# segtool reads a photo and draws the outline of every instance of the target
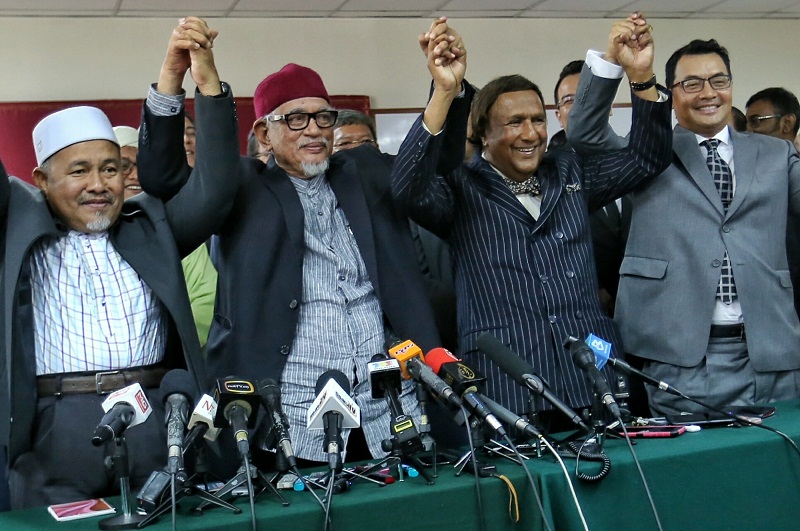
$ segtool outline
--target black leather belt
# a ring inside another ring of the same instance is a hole
[[[37,381],[38,396],[59,396],[63,394],[85,394],[89,393],[106,394],[138,382],[144,388],[158,387],[167,369],[160,365],[153,365],[131,369],[78,373],[66,373],[38,376]]]
[[[729,325],[711,325],[710,334],[710,338],[738,338],[743,340],[746,339],[745,328],[744,323]]]

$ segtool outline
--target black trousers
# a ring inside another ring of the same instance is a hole
[[[52,396],[40,398],[37,405],[37,417],[31,449],[11,464],[8,476],[12,509],[21,509],[119,494],[119,481],[116,471],[106,469],[104,459],[114,451],[113,441],[99,448],[92,445],[92,436],[104,413],[101,404],[106,397],[95,394],[75,394],[57,398]],[[127,429],[124,434],[127,444],[131,491],[135,495],[154,470],[163,469],[167,462],[166,431],[164,425],[164,409],[157,389],[145,389],[153,411],[145,422]]]

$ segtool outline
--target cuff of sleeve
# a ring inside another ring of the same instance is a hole
[[[183,109],[186,95],[185,92],[177,95],[170,95],[159,93],[156,89],[156,85],[154,82],[150,87],[146,102],[147,106],[154,116],[175,116],[181,113]]]
[[[444,130],[444,128],[437,133],[435,134],[431,133],[429,129],[427,127],[423,119],[422,121],[421,119],[421,124],[424,130],[429,134],[434,137],[439,136]]]
[[[610,79],[622,79],[624,71],[622,67],[611,63],[605,60],[602,53],[594,50],[588,50],[586,57],[586,63],[594,75],[600,77]]]

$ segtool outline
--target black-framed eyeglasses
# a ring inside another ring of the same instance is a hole
[[[717,74],[709,78],[691,77],[685,80],[674,83],[671,87],[673,90],[676,86],[680,85],[685,93],[697,93],[702,91],[706,81],[707,81],[713,90],[724,90],[730,88],[733,76],[725,74]]]
[[[298,112],[294,112],[283,115],[269,115],[266,119],[271,122],[284,121],[289,129],[297,131],[305,129],[309,124],[312,117],[315,121],[316,125],[320,128],[329,128],[334,125],[338,116],[338,111],[332,110],[323,110],[314,113]]]
[[[748,124],[752,129],[756,129],[760,127],[761,123],[766,120],[775,118],[780,119],[785,115],[779,114],[777,115],[767,115],[765,116],[753,115],[746,118]]]
[[[131,174],[133,170],[137,167],[137,163],[127,158],[122,158],[121,163],[120,170],[123,175],[127,175]]]
[[[570,106],[574,103],[575,97],[574,95],[570,94],[566,95],[560,99],[557,103],[557,108],[560,108]]]
[[[357,147],[364,144],[374,144],[377,142],[373,139],[363,139],[361,140],[356,140],[339,142],[334,144],[334,147],[339,148],[344,148],[344,149]]]

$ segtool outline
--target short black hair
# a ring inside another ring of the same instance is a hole
[[[565,65],[561,71],[554,89],[554,101],[557,108],[559,103],[558,94],[558,90],[563,80],[570,75],[580,74],[585,63],[585,60],[574,60]]]
[[[735,131],[740,132],[747,132],[747,120],[745,114],[741,110],[734,106],[731,109],[731,115],[733,122],[733,127]]]
[[[696,39],[683,47],[675,51],[666,63],[666,84],[667,88],[671,88],[675,81],[675,73],[677,64],[681,58],[687,55],[697,55],[716,54],[720,56],[724,63],[729,75],[731,74],[730,59],[727,49],[719,44],[714,38],[707,41]]]
[[[544,101],[542,93],[537,85],[523,76],[515,74],[496,78],[491,81],[479,91],[472,103],[471,112],[472,135],[468,138],[469,142],[477,146],[482,146],[482,139],[485,135],[489,120],[490,110],[501,95],[506,93],[532,90],[537,94],[544,109]]]
[[[746,104],[746,108],[750,107],[755,101],[765,100],[770,102],[774,108],[775,112],[783,116],[793,114],[796,118],[793,133],[796,136],[800,127],[800,103],[795,95],[791,92],[781,87],[769,87],[758,92],[749,98]]]
[[[347,125],[363,125],[369,128],[373,140],[377,140],[377,135],[375,121],[367,115],[358,111],[350,109],[343,109],[338,111],[337,121],[334,125],[334,130]]]

